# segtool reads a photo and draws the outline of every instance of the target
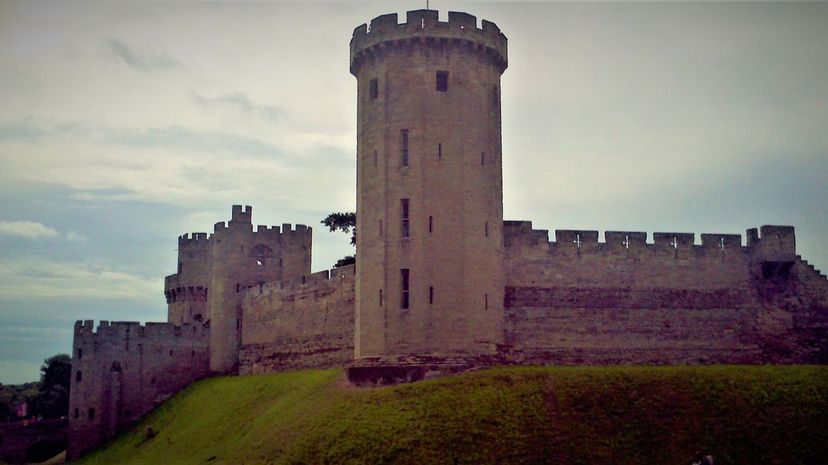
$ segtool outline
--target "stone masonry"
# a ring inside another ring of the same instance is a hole
[[[163,400],[198,379],[214,374],[249,374],[314,367],[346,367],[350,380],[358,385],[410,381],[496,364],[585,364],[828,363],[828,279],[797,255],[793,226],[765,226],[747,231],[745,240],[735,234],[701,234],[665,232],[619,232],[586,230],[556,230],[552,242],[547,230],[535,230],[529,221],[503,221],[500,80],[507,67],[507,40],[494,23],[451,11],[448,22],[439,22],[436,10],[408,11],[404,24],[392,13],[355,28],[351,42],[350,71],[357,79],[357,265],[311,273],[311,229],[303,225],[253,228],[251,207],[233,206],[231,221],[216,224],[213,234],[195,233],[178,237],[178,272],[165,278],[168,323],[101,322],[96,331],[91,321],[76,323],[70,408],[70,457],[76,457],[123,430]]]

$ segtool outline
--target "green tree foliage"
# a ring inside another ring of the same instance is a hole
[[[351,234],[350,244],[355,246],[356,242],[356,213],[352,212],[335,212],[330,214],[320,222],[324,225],[332,232],[339,230],[343,232]],[[356,260],[354,255],[349,255],[337,261],[334,267],[340,267],[354,264]]]
[[[60,385],[68,392],[70,388],[71,374],[71,357],[66,354],[58,354],[46,359],[40,369],[41,373],[41,383],[43,388],[49,389],[55,386]]]

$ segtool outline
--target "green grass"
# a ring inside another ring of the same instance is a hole
[[[715,455],[716,464],[773,464],[824,465],[828,460],[828,367],[801,366],[787,367],[712,366],[704,367],[499,368],[413,384],[373,389],[355,389],[344,384],[341,370],[293,372],[261,376],[215,378],[200,382],[168,401],[135,429],[80,462],[84,465],[109,464],[534,464],[538,463],[688,465],[696,451],[705,447]],[[149,440],[146,434],[148,424],[158,433]]]

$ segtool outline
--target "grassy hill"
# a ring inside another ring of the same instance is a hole
[[[355,389],[344,382],[342,370],[302,371],[261,376],[215,378],[200,382],[171,399],[134,429],[80,462],[84,465],[107,464],[536,464],[540,463],[689,465],[696,451],[705,447],[716,457],[716,464],[828,464],[828,367],[764,367],[716,366],[702,367],[501,368],[406,385],[371,389]],[[157,433],[152,437],[146,433],[148,425]]]

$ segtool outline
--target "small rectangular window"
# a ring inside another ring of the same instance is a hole
[[[480,164],[483,165],[485,164],[485,152],[481,152],[481,155]]]
[[[83,354],[83,351],[80,347],[77,351],[77,358],[80,359],[81,359]]]
[[[76,374],[76,382],[81,382],[82,380],[82,373],[81,371],[77,371]]]
[[[90,420],[94,420],[95,418],[95,409],[93,408],[89,408],[88,411],[88,419]]]
[[[433,304],[434,296],[434,290],[433,286],[430,286],[429,289],[429,304]]]
[[[431,216],[429,216],[428,232],[431,233],[433,229],[433,217]]]
[[[486,292],[484,295],[484,308],[487,309],[488,309],[488,295]]]
[[[438,143],[438,160],[441,160],[442,158],[442,144],[440,143]]]
[[[369,85],[369,96],[371,100],[375,100],[378,96],[378,80],[379,79],[375,78],[370,80]]]
[[[379,238],[382,238],[383,234],[383,221],[381,220],[379,220]]]
[[[378,164],[378,153],[376,149],[374,152],[374,166],[376,167]]]
[[[489,236],[489,233],[488,222],[485,222],[484,229],[485,238]]]
[[[409,237],[410,233],[409,212],[409,199],[401,199],[401,237],[405,238]]]
[[[448,81],[449,71],[436,71],[436,90],[442,92],[446,92],[448,88]]]
[[[408,129],[401,129],[401,166],[409,166],[409,136]]]
[[[379,291],[379,305],[382,306],[383,304],[383,291],[381,288]]]
[[[401,269],[401,309],[409,309],[409,269]]]

